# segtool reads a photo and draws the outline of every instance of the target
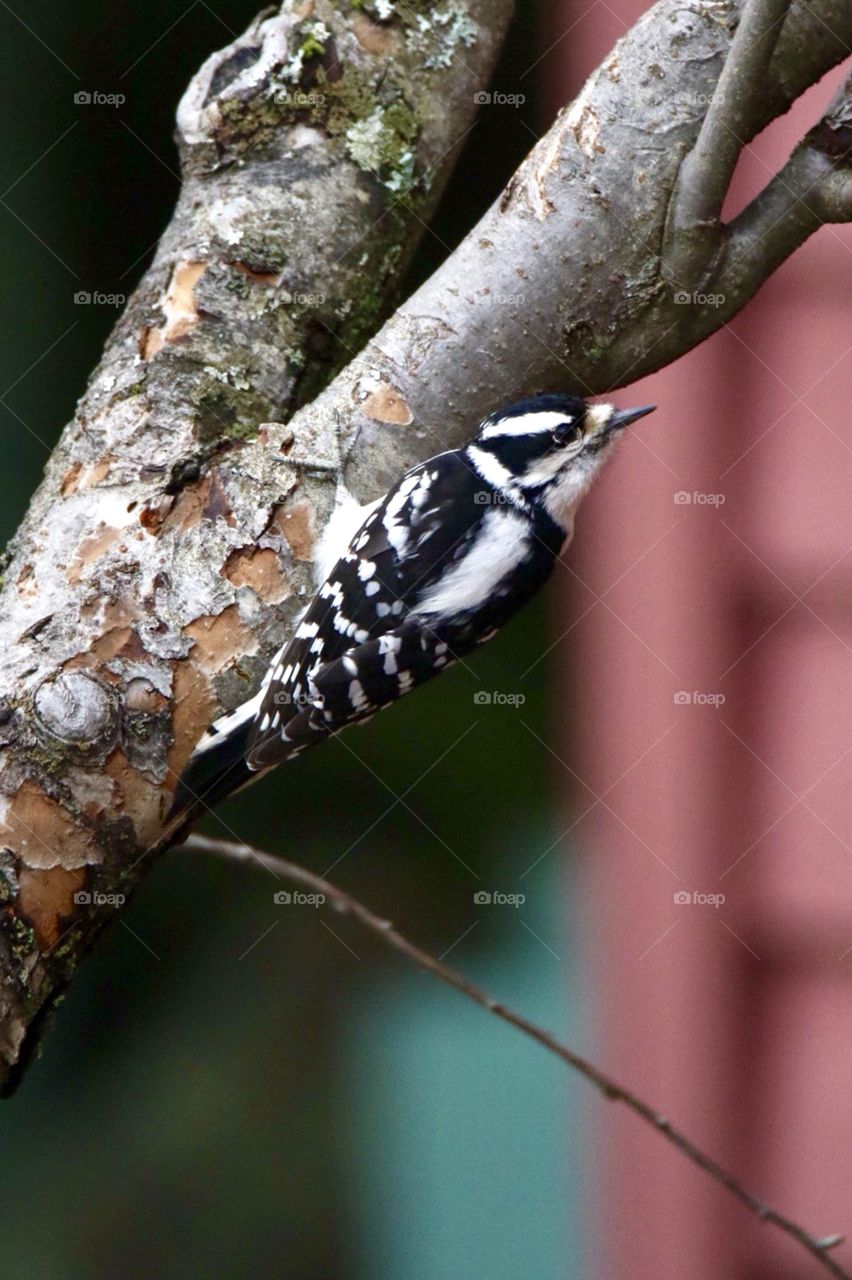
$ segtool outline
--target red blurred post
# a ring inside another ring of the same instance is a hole
[[[787,264],[734,323],[679,363],[618,397],[620,404],[656,402],[660,411],[638,425],[581,514],[554,634],[567,633],[556,650],[572,692],[562,753],[586,789],[560,776],[571,796],[565,824],[593,805],[564,842],[583,859],[589,1040],[601,1065],[658,1107],[759,1194],[819,1234],[852,1230],[852,1012],[852,616],[852,452],[846,403],[852,354],[848,307],[852,246],[850,228],[826,228]],[[588,1280],[748,1280],[764,1274],[810,1276],[817,1268],[772,1227],[762,1226],[663,1141],[617,1108],[597,1104],[590,1127]],[[542,61],[554,107],[648,6],[639,0],[613,0],[585,12],[564,3],[545,45],[575,24]],[[738,176],[738,202],[762,184],[831,95],[827,83],[749,149]],[[852,1247],[836,1255],[852,1266]]]

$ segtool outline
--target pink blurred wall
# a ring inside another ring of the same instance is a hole
[[[584,947],[589,1037],[599,1063],[649,1100],[767,1200],[820,1234],[852,1230],[852,618],[852,446],[847,405],[852,367],[852,229],[827,227],[781,270],[736,321],[674,366],[616,396],[621,404],[657,402],[660,411],[637,427],[582,513],[555,628],[565,687],[563,757],[584,782],[555,778],[568,795],[566,825],[591,805],[565,841],[583,860]],[[771,1226],[762,1225],[657,1136],[617,1106],[595,1103],[589,1127],[589,1280],[751,1280],[823,1274]],[[554,111],[647,6],[640,0],[563,3],[555,8],[542,67]],[[746,152],[734,201],[759,188],[833,91],[828,81]],[[675,902],[677,892],[725,895],[720,905]],[[714,704],[674,701],[678,691],[724,696]],[[714,501],[678,503],[678,493],[722,496]],[[852,1246],[836,1254],[852,1266]]]

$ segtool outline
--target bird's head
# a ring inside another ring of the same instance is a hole
[[[543,507],[551,518],[564,528],[570,528],[574,510],[624,427],[656,408],[652,406],[620,410],[609,404],[589,404],[578,396],[547,393],[534,396],[498,410],[485,419],[468,451],[479,474],[508,498]]]

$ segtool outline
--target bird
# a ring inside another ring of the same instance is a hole
[[[576,510],[625,427],[654,410],[653,404],[625,410],[570,394],[547,392],[521,399],[486,416],[470,443],[441,453],[409,469],[384,497],[363,507],[345,490],[314,553],[318,589],[291,638],[274,656],[256,695],[210,725],[195,747],[175,789],[167,825],[213,805],[281,763],[374,714],[449,667],[489,639],[540,590],[572,536]]]

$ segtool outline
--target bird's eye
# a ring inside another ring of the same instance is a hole
[[[580,434],[578,426],[573,421],[566,421],[561,423],[553,430],[552,435],[553,443],[559,447],[564,447],[576,442]]]

